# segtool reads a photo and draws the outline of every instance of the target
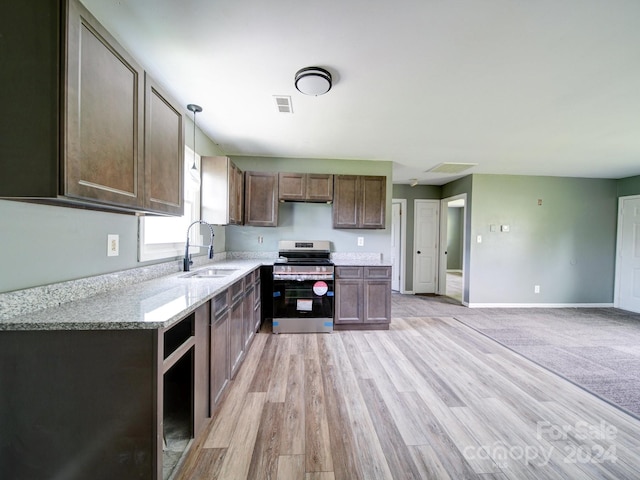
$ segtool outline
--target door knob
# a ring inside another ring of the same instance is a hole
[[[421,251],[417,251],[417,254],[421,254]]]

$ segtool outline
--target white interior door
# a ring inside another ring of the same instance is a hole
[[[400,203],[394,202],[392,204],[392,218],[391,241],[392,278],[391,287],[393,291],[400,291],[400,273],[401,243],[401,217],[402,211]]]
[[[617,304],[618,308],[635,312],[640,312],[640,197],[620,198],[619,213],[618,244],[617,267]]]
[[[436,200],[415,200],[414,217],[414,268],[413,289],[414,293],[435,293],[437,286],[438,258],[439,216],[440,201]]]

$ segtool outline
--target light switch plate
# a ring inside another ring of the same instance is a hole
[[[508,225],[501,225],[501,231],[504,232],[509,232],[510,230],[510,226]]]
[[[108,234],[107,245],[107,256],[118,256],[119,254],[119,235],[115,234]]]

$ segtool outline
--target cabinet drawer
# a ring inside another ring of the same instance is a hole
[[[218,318],[225,313],[229,306],[229,291],[225,290],[224,292],[219,294],[214,298],[213,303],[213,317]]]
[[[363,278],[363,267],[347,266],[342,266],[337,268],[336,266],[335,273],[336,278]]]
[[[391,279],[391,268],[387,266],[383,266],[381,267],[364,267],[364,274],[365,278],[370,279]]]

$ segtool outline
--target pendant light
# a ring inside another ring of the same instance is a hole
[[[187,109],[193,113],[193,162],[192,166],[190,170],[191,179],[194,184],[199,186],[201,181],[200,172],[197,167],[196,162],[196,113],[202,112],[202,108],[198,105],[194,104],[188,104]]]

